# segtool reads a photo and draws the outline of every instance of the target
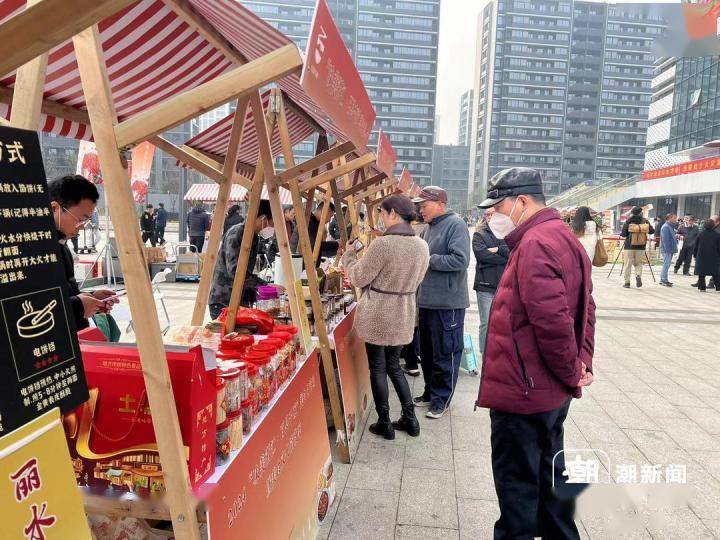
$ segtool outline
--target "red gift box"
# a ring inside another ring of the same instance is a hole
[[[154,430],[137,348],[127,344],[81,342],[81,350],[90,396],[89,400],[71,414],[63,417],[77,480],[80,485],[97,486],[143,494],[153,494],[164,492],[164,483]],[[215,465],[215,428],[216,410],[215,369],[206,369],[201,346],[191,348],[167,346],[166,353],[192,487],[196,488],[213,473]]]

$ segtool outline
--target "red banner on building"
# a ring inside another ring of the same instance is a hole
[[[720,157],[713,157],[671,166],[659,169],[643,171],[643,180],[649,180],[674,176],[709,170],[720,169]]]
[[[325,0],[318,0],[317,2],[306,51],[306,56],[301,77],[301,85],[309,96],[320,106],[359,149],[365,148],[376,117],[376,113],[360,75],[343,41],[342,37]]]
[[[410,189],[413,183],[413,180],[411,175],[406,167],[404,167],[402,173],[400,177],[399,186],[399,190],[403,193],[407,193]]]
[[[394,171],[397,161],[397,155],[387,135],[386,135],[381,128],[378,135],[378,143],[376,155],[376,162],[377,168],[386,174],[390,178],[394,178]]]

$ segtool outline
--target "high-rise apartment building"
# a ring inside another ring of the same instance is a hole
[[[377,113],[376,128],[381,128],[389,135],[398,155],[398,171],[406,165],[418,184],[430,183],[434,134],[436,81],[440,0],[327,0],[366,86]],[[314,7],[316,0],[246,0],[243,4],[294,40],[301,49],[305,49]],[[377,130],[370,139],[370,146],[377,145]]]
[[[455,211],[464,212],[468,209],[467,204],[467,179],[469,171],[469,147],[454,145],[435,145],[433,155],[433,163],[431,184],[442,187],[448,194],[448,205]]]
[[[458,135],[458,145],[462,146],[466,146],[470,145],[472,122],[473,90],[471,89],[462,94],[460,99],[459,110]]]
[[[644,144],[653,73],[652,39],[664,31],[664,22],[642,6],[567,0],[492,0],[481,12],[478,22],[469,193],[478,197],[493,174],[507,167],[526,166],[537,168],[543,176],[546,194],[554,195],[578,183],[637,174],[643,170]]]

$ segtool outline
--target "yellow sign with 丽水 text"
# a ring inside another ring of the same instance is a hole
[[[77,487],[58,407],[54,408],[36,419],[0,438],[0,506],[3,510],[3,537],[31,540],[91,539],[81,495]]]

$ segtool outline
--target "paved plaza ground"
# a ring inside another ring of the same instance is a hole
[[[703,294],[690,287],[693,278],[672,275],[676,285],[671,290],[653,283],[646,269],[645,288],[624,290],[618,273],[607,279],[608,268],[594,271],[595,295],[598,311],[594,372],[596,380],[582,400],[573,400],[565,435],[566,448],[593,450],[605,467],[599,472],[617,479],[617,465],[635,465],[640,483],[642,465],[660,465],[663,477],[667,465],[686,465],[687,485],[595,486],[580,501],[579,527],[583,538],[602,539],[639,538],[670,539],[720,538],[720,293],[708,292]],[[488,411],[474,408],[479,379],[462,373],[450,412],[438,421],[421,417],[422,436],[413,439],[399,432],[395,441],[384,441],[365,431],[353,466],[335,462],[338,499],[322,531],[323,538],[340,539],[483,539],[492,537],[492,527],[498,513],[490,465],[490,436]],[[173,283],[162,286],[174,325],[189,322],[196,284]],[[477,334],[478,309],[474,302],[466,316],[466,331]],[[422,379],[408,378],[419,395]],[[399,405],[395,398],[392,414],[399,414]]]

